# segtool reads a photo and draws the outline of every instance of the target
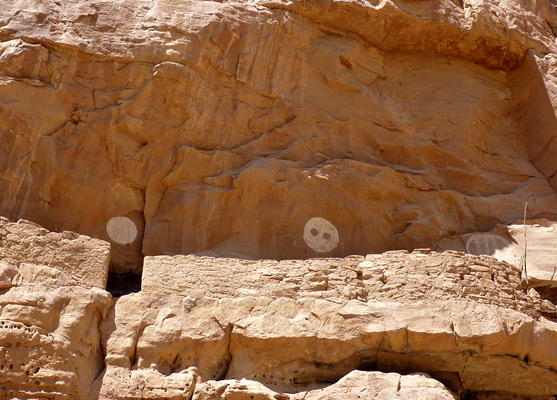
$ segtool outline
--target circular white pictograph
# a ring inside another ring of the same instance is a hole
[[[304,240],[309,247],[315,251],[324,253],[332,251],[337,246],[339,241],[339,237],[337,229],[332,223],[325,219],[320,217],[314,217],[307,222],[304,228],[304,232],[303,236]]]
[[[119,244],[125,245],[132,243],[136,239],[138,231],[136,226],[134,222],[130,219],[126,217],[112,217],[108,222],[106,226],[106,230],[111,240]]]
[[[511,243],[507,240],[499,235],[487,233],[481,233],[473,235],[467,240],[466,245],[466,251],[471,254],[478,255],[494,255],[496,251],[508,247]]]

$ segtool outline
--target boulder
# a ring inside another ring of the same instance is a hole
[[[0,221],[0,229],[4,232],[0,241],[0,399],[44,398],[69,399],[88,399],[91,391],[91,385],[104,368],[104,354],[101,342],[100,322],[106,316],[112,304],[111,296],[104,290],[108,271],[109,243],[70,232],[52,233],[37,225],[26,221],[11,223],[3,217]]]

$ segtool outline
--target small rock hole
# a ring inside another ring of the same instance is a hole
[[[135,274],[130,272],[121,274],[113,272],[109,272],[108,276],[107,285],[107,291],[114,297],[118,297],[132,293],[140,292],[141,288],[141,275]]]

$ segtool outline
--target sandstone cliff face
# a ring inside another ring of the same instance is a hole
[[[493,0],[113,0],[14,0],[0,6],[0,216],[0,229],[0,399],[182,399],[186,400],[437,399],[554,399],[557,392],[557,311],[555,305],[557,224],[557,58],[556,53],[557,9],[553,1]],[[114,298],[106,291],[108,272],[142,272],[141,291]],[[522,260],[528,244],[528,278]]]
[[[0,228],[7,233],[0,241],[0,398],[35,399],[254,399],[269,400],[348,399],[499,399],[551,399],[557,390],[557,310],[554,304],[531,292],[523,294],[519,269],[486,256],[473,256],[457,252],[399,251],[376,255],[284,261],[264,260],[255,261],[195,256],[158,256],[145,258],[141,291],[112,300],[98,283],[98,271],[107,272],[105,242],[66,232],[57,235],[24,220],[14,224],[2,219]],[[23,252],[22,248],[40,249],[39,255]],[[235,279],[222,279],[225,271]],[[18,239],[24,246],[13,246]]]
[[[298,261],[247,261],[190,256],[148,257],[144,266],[141,293],[119,298],[114,309],[114,325],[108,324],[107,365],[103,393],[120,398],[140,398],[134,384],[149,371],[151,375],[141,396],[156,398],[163,387],[179,377],[185,382],[213,380],[218,378],[255,380],[278,392],[307,391],[306,385],[336,381],[354,369],[407,372],[427,372],[463,391],[495,391],[526,396],[553,395],[556,391],[557,325],[540,317],[540,312],[555,312],[555,305],[522,294],[517,269],[487,257],[464,256],[460,253],[416,253],[395,252],[376,256]],[[235,278],[226,281],[220,277],[225,269]],[[118,389],[123,385],[134,389],[125,394]],[[304,398],[305,393],[291,398]]]
[[[372,253],[393,249],[433,248],[444,237],[491,229],[521,218],[526,195],[531,195],[529,217],[555,218],[557,177],[554,100],[557,93],[553,28],[557,22],[557,12],[548,1],[347,1],[155,1],[129,0],[84,2],[73,0],[57,3],[38,1],[10,2],[0,12],[0,152],[0,214],[33,220],[53,230],[71,230],[111,241],[113,266],[120,271],[140,270],[142,255],[201,253],[211,255],[285,259]]]
[[[108,243],[69,232],[61,234],[49,233],[46,229],[26,221],[15,224],[0,217],[0,399],[66,399],[85,398],[93,381],[104,369],[104,355],[101,344],[100,321],[105,317],[112,303],[111,296],[105,291],[109,252]]]

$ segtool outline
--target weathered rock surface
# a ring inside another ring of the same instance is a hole
[[[531,195],[530,217],[556,219],[556,122],[554,110],[557,86],[554,28],[557,24],[557,12],[550,1],[437,0],[433,1],[224,1],[128,0],[87,2],[70,0],[59,3],[36,0],[29,2],[10,2],[0,10],[0,191],[0,212],[13,219],[27,218],[54,230],[73,230],[112,242],[112,265],[118,270],[140,269],[142,255],[203,253],[208,255],[282,259],[363,254],[401,248],[435,247],[441,238],[488,229],[520,219],[526,195]],[[306,224],[319,218],[317,226]]]
[[[231,393],[241,392],[258,393],[261,399],[272,398],[273,392],[282,393],[280,398],[331,398],[336,390],[349,390],[341,383],[312,393],[315,385],[327,386],[357,369],[380,371],[426,372],[461,392],[496,392],[522,396],[551,396],[557,391],[557,324],[540,316],[540,312],[555,314],[555,305],[536,297],[523,295],[518,269],[490,258],[451,253],[394,252],[381,255],[340,259],[317,259],[302,261],[256,261],[188,256],[146,257],[141,292],[119,298],[103,329],[107,345],[107,370],[97,385],[103,398],[173,398],[180,396],[198,398],[235,398]],[[250,383],[230,383],[229,379],[257,381],[266,386],[265,390]],[[223,280],[223,271],[233,278]],[[208,397],[196,397],[199,392]]]
[[[45,266],[44,271],[52,271],[53,275],[51,277],[54,284],[65,286],[77,286],[102,289],[106,288],[110,254],[110,245],[105,241],[94,239],[68,231],[60,233],[50,232],[38,225],[23,219],[14,224],[4,217],[0,217],[0,259],[3,263],[11,265],[17,268],[24,264]],[[13,282],[9,281],[6,287],[10,286]]]
[[[280,400],[312,400],[347,399],[351,400],[362,399],[405,399],[409,400],[420,399],[443,400],[453,400],[457,398],[440,383],[424,374],[401,375],[392,373],[353,371],[335,383],[323,389],[310,391],[293,395],[278,394],[262,385],[252,381],[244,380],[227,380],[216,382],[212,381],[199,385],[196,389],[192,399],[197,400],[237,399]]]
[[[106,316],[112,303],[111,296],[103,290],[108,269],[108,243],[68,232],[51,234],[43,228],[25,221],[10,223],[0,218],[0,229],[2,233],[0,240],[0,399],[87,399],[93,382],[104,367],[104,355],[101,344],[100,320]]]
[[[544,286],[557,287],[557,223],[544,219],[526,221],[526,226],[521,220],[509,225],[499,225],[489,232],[464,234],[443,239],[438,246],[440,250],[453,250],[462,251],[477,255],[485,254],[510,263],[523,270],[525,250],[526,252],[526,271],[522,270],[522,280],[528,279],[529,286]]]
[[[0,11],[0,212],[18,223],[0,217],[0,399],[347,399],[551,399],[557,392],[557,309],[534,288],[525,293],[520,269],[524,232],[519,221],[528,198],[529,284],[557,286],[554,231],[557,218],[557,8],[552,0],[366,0],[97,0],[5,1]],[[114,299],[106,292],[108,268],[116,272],[143,270],[141,291]],[[492,255],[508,262],[454,251],[439,253],[416,249],[427,247]]]
[[[466,255],[458,252],[400,251],[376,255],[285,261],[263,260],[256,261],[194,256],[158,256],[145,258],[141,292],[119,297],[112,308],[111,296],[102,289],[108,266],[108,243],[67,232],[55,234],[24,220],[14,224],[2,218],[0,248],[0,398],[105,399],[262,399],[287,400],[344,398],[413,399],[457,399],[459,395],[479,398],[550,398],[557,390],[557,323],[545,317],[557,317],[555,306],[532,291],[524,295],[518,268],[486,256]]]

